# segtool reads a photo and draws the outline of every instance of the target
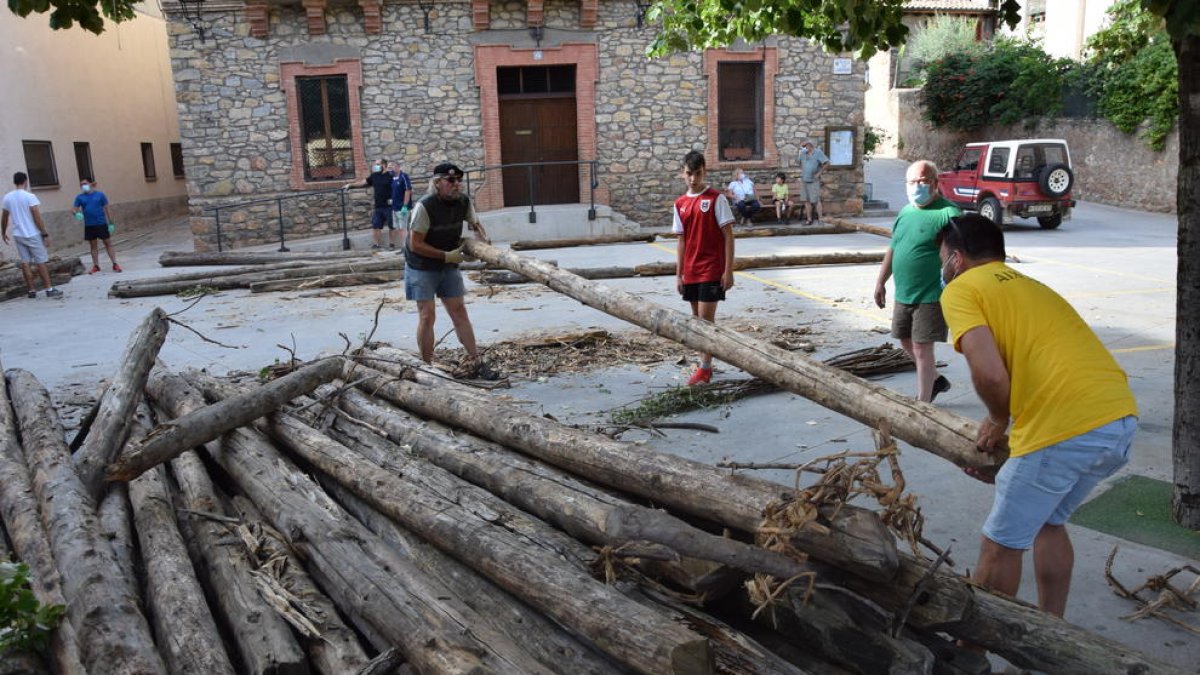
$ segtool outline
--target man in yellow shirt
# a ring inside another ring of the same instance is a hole
[[[997,474],[994,506],[983,528],[980,557],[972,579],[981,585],[1014,597],[1019,589],[1024,551],[1032,547],[1040,609],[1061,617],[1065,610],[1073,565],[1073,549],[1064,523],[1098,483],[1125,465],[1137,423],[1137,409],[1124,372],[1078,313],[1058,293],[1006,265],[1003,234],[990,219],[972,214],[951,219],[937,236],[944,288],[940,301],[957,350],[967,358],[975,389],[989,412],[978,428],[977,444],[984,453],[1002,448],[1011,420],[1010,458]]]

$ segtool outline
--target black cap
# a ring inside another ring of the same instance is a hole
[[[456,177],[461,178],[463,174],[462,170],[454,164],[448,162],[437,165],[434,169],[433,173],[435,177]]]

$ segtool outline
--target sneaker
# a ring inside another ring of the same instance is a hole
[[[114,263],[112,267],[114,272],[115,272],[119,273],[123,271],[120,265],[115,263]]]
[[[389,250],[393,250],[396,248],[395,245],[396,244],[389,244],[388,246]]]
[[[100,273],[101,269],[98,265],[93,265],[90,270],[89,273],[90,274]]]
[[[376,244],[372,244],[371,249],[372,250],[378,250],[380,249],[380,245]]]
[[[45,293],[48,298],[59,298],[63,296],[63,294],[61,290],[55,288],[53,289],[48,289]]]
[[[702,366],[697,368],[687,382],[687,386],[694,386],[703,383],[709,383],[711,380],[713,372],[711,367],[704,367]]]
[[[37,296],[37,292],[33,290],[27,292],[27,297],[31,299],[35,299]]]
[[[934,381],[932,389],[930,402],[932,403],[937,397],[941,393],[948,391],[953,387],[951,383],[944,375],[939,375]]]

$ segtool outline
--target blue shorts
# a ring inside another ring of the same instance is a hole
[[[1099,482],[1113,474],[1127,463],[1129,451],[1137,425],[1137,417],[1127,416],[1066,440],[1007,461],[996,476],[996,494],[992,510],[983,527],[983,536],[1007,548],[1023,550],[1031,548],[1035,538],[1044,525],[1063,525]]]
[[[388,207],[378,207],[373,210],[372,221],[372,229],[382,229],[386,226],[389,229],[394,229],[392,210],[390,206]]]
[[[406,265],[404,274],[406,299],[412,301],[431,301],[437,298],[459,298],[465,296],[465,288],[460,270],[455,267],[446,267],[435,270],[419,270]]]

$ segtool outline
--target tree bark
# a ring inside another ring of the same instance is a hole
[[[22,449],[18,441],[16,417],[10,402],[6,383],[0,379],[0,518],[3,522],[17,558],[30,566],[31,586],[40,603],[66,605],[61,580],[47,532],[40,518],[40,510]],[[65,619],[50,635],[49,654],[55,672],[61,675],[88,675],[81,662],[74,626]]]
[[[285,538],[265,520],[256,506],[250,500],[236,495],[232,501],[245,527],[255,534],[259,546],[255,554],[260,565],[269,562],[282,587],[304,603],[306,616],[312,615],[314,625],[320,630],[320,638],[305,640],[311,663],[317,673],[336,675],[357,671],[366,666],[369,661],[353,630],[342,621],[334,604],[305,571],[301,562],[290,549]]]
[[[202,515],[189,515],[192,519],[188,530],[195,539],[194,551],[201,557],[193,563],[202,572],[201,582],[207,586],[213,607],[228,628],[243,667],[253,675],[306,675],[309,671],[306,655],[293,635],[290,626],[262,596],[252,572],[256,566],[229,526]],[[178,485],[181,506],[193,514],[228,515],[202,461],[194,451],[189,450],[171,461],[170,467]]]
[[[46,391],[30,373],[16,369],[5,372],[33,485],[59,569],[70,571],[62,576],[63,593],[67,601],[67,615],[76,631],[81,660],[87,670],[94,673],[133,674],[165,673],[165,666],[155,649],[149,626],[121,579],[121,571],[108,544],[101,535],[94,501],[89,497],[74,470],[67,452],[63,431]]]
[[[405,272],[401,269],[369,273],[339,274],[250,283],[249,287],[252,293],[305,290],[312,289],[382,284],[403,280]]]
[[[341,372],[341,358],[328,358],[310,364],[272,382],[249,394],[224,401],[216,405],[206,407],[184,417],[156,427],[143,442],[126,450],[119,459],[108,467],[106,479],[110,481],[128,481],[145,471],[190,449],[216,439],[226,432],[244,425],[277,409],[287,401],[310,392],[318,386],[337,378]]]
[[[469,253],[479,258],[536,279],[554,289],[586,304],[703,352],[709,353],[764,380],[873,427],[884,421],[888,422],[894,436],[964,467],[992,466],[998,461],[995,456],[979,452],[975,447],[976,424],[970,420],[871,383],[842,371],[737,332],[654,304],[624,291],[589,282],[569,273],[491,246],[476,240],[468,240],[466,244]]]
[[[148,375],[167,336],[169,325],[165,311],[156,307],[142,322],[127,343],[113,377],[97,404],[97,414],[73,459],[80,480],[93,500],[100,501],[105,486],[104,473],[106,466],[117,458],[128,436]]]
[[[757,532],[767,506],[792,492],[781,485],[742,475],[731,475],[728,471],[572,428],[480,395],[470,388],[398,364],[411,363],[412,356],[394,349],[380,349],[373,352],[383,358],[376,361],[365,355],[364,360],[398,374],[406,372],[420,380],[418,384],[371,375],[359,388],[412,411],[520,451],[573,474],[695,516],[750,533]],[[792,544],[815,557],[883,582],[896,574],[897,556],[894,540],[875,515],[860,508],[849,506],[838,509],[832,522],[823,523],[832,530],[827,534],[809,528],[795,534]],[[359,380],[371,369],[360,367],[348,379]]]
[[[403,270],[404,264],[403,258],[392,257],[380,259],[351,260],[335,263],[232,275],[219,275],[203,279],[177,280],[171,277],[165,277],[114,283],[107,294],[111,297],[130,298],[163,295],[171,295],[199,287],[221,290],[249,287],[253,283],[336,274],[345,274]]]
[[[422,673],[546,673],[516,646],[498,637],[485,642],[479,637],[490,633],[471,609],[450,604],[443,599],[453,594],[379,540],[332,501],[317,485],[256,432],[240,428],[225,436],[221,444],[209,443],[206,450],[291,544],[320,585],[364,634],[374,638],[381,649],[388,644],[398,645]],[[147,392],[173,415],[182,415],[203,406],[202,396],[179,376],[152,376]]]
[[[379,257],[367,251],[307,251],[285,252],[201,252],[167,251],[160,255],[159,264],[163,267],[242,265],[257,265],[296,261],[327,261]]]
[[[1172,515],[1179,524],[1190,529],[1200,531],[1200,422],[1194,414],[1200,407],[1200,186],[1200,64],[1200,35],[1192,34],[1172,41],[1178,63],[1180,111],[1177,127],[1179,135],[1179,165],[1177,189],[1178,235],[1174,419],[1172,439],[1173,478]]]
[[[114,485],[105,495],[98,508],[98,516],[102,537],[108,541],[121,572],[121,578],[126,585],[130,595],[136,602],[140,610],[145,611],[141,587],[138,576],[137,556],[132,519],[132,511],[125,484]]]
[[[854,230],[831,225],[813,226],[787,226],[744,228],[734,228],[733,233],[735,238],[754,238],[784,236],[822,235],[829,234],[843,234]],[[676,233],[659,233],[661,238],[678,238]]]
[[[164,482],[164,467],[156,467],[130,482],[129,492],[134,508],[137,533],[146,576],[146,603],[159,644],[171,673],[182,675],[233,675],[234,672],[177,525],[174,508]]]
[[[570,565],[565,565],[554,552],[529,546],[528,540],[516,539],[504,524],[459,505],[456,491],[438,492],[407,478],[408,474],[386,470],[285,413],[271,416],[271,435],[291,452],[352,490],[376,509],[479,572],[504,589],[588,639],[613,658],[643,673],[709,673],[712,668],[708,642],[698,635],[669,623]],[[451,483],[462,482],[446,474]]]
[[[652,233],[628,233],[623,234],[549,240],[535,241],[528,241],[522,240],[513,242],[509,245],[512,250],[535,250],[584,246],[592,246],[621,243],[654,242],[656,235]]]

